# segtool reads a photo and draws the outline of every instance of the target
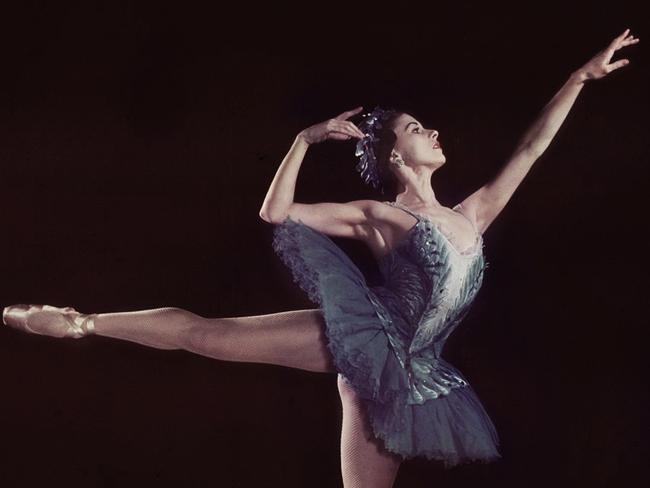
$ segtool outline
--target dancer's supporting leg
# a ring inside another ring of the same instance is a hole
[[[341,443],[341,465],[344,488],[391,488],[396,478],[401,462],[401,458],[385,450],[379,441],[374,436],[360,399],[343,377],[339,373],[338,378],[338,387],[342,404],[343,412]]]

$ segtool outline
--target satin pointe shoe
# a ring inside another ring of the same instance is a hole
[[[71,307],[62,308],[46,305],[17,304],[5,307],[2,314],[2,320],[5,325],[31,333],[61,338],[73,338],[77,339],[94,333],[94,321],[98,314],[82,314]]]

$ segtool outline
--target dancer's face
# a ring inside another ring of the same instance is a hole
[[[393,125],[393,130],[398,138],[394,145],[394,150],[400,155],[407,165],[411,166],[418,165],[430,165],[437,168],[443,165],[446,161],[442,148],[437,141],[438,137],[438,132],[434,129],[425,129],[420,122],[412,116],[408,114],[401,114],[395,121]]]

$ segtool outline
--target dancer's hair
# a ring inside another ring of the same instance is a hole
[[[361,156],[357,169],[360,173],[363,181],[379,190],[383,194],[393,199],[399,190],[399,182],[390,168],[390,156],[397,138],[394,128],[397,120],[403,114],[410,114],[406,111],[394,109],[383,109],[376,107],[370,114],[364,114],[365,120],[359,124],[360,129],[368,136],[357,144],[357,156]]]

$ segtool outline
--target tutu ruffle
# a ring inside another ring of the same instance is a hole
[[[447,394],[420,404],[408,404],[409,390],[408,373],[395,350],[402,348],[400,337],[393,328],[390,314],[367,283],[363,274],[344,252],[326,235],[288,217],[285,221],[274,228],[273,249],[292,273],[293,279],[321,309],[326,326],[327,345],[336,368],[362,400],[374,432],[388,450],[406,459],[418,457],[442,461],[447,467],[473,461],[489,462],[501,457],[497,450],[498,440],[496,429],[471,386],[450,389]],[[464,379],[458,370],[442,358],[438,358],[442,370],[450,371]]]

